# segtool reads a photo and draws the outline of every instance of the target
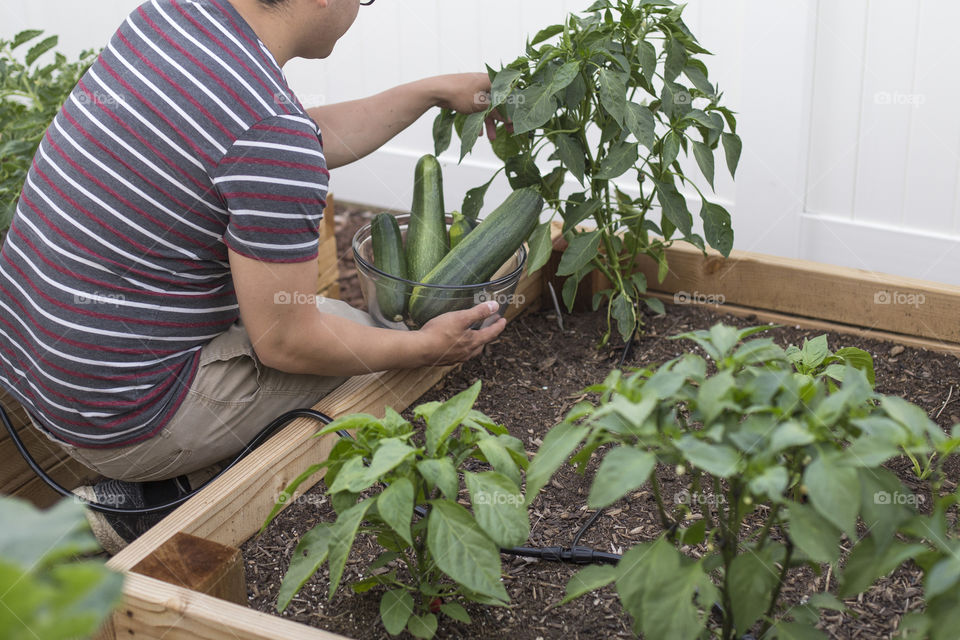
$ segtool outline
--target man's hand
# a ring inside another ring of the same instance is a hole
[[[438,101],[438,106],[456,111],[460,113],[469,114],[485,110],[490,103],[491,82],[487,73],[462,73],[434,77],[441,89]],[[491,140],[495,139],[497,122],[507,122],[495,109],[485,121],[485,125],[487,137]]]
[[[472,325],[489,317],[497,310],[498,304],[493,301],[488,301],[466,310],[447,313],[436,317],[425,324],[419,331],[427,346],[424,352],[428,360],[425,364],[430,365],[454,364],[465,361],[480,354],[484,345],[496,338],[503,331],[507,320],[500,318],[489,326],[479,330],[469,329]]]

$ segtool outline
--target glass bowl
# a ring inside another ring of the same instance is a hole
[[[408,310],[410,294],[415,287],[422,287],[425,294],[442,300],[444,312],[469,308],[484,301],[493,300],[500,304],[497,312],[472,327],[476,329],[495,323],[508,306],[516,302],[515,290],[524,269],[527,256],[526,249],[521,246],[510,259],[501,266],[488,282],[458,285],[431,285],[396,277],[379,270],[374,263],[371,234],[371,224],[366,224],[356,232],[352,242],[353,254],[359,277],[362,292],[369,313],[377,324],[383,327],[402,330],[417,329],[432,318],[412,318]],[[404,300],[402,316],[385,317],[378,302],[378,287],[382,290],[401,292]],[[410,214],[395,216],[405,243]],[[448,229],[453,217],[447,216],[446,220]]]

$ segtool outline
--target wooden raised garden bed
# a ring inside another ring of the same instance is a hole
[[[124,603],[103,629],[99,638],[335,638],[342,637],[244,607],[245,596],[239,557],[235,550],[258,530],[282,489],[309,465],[323,460],[336,438],[312,439],[317,423],[299,418],[110,561],[111,568],[127,572]],[[899,343],[960,355],[960,288],[852,269],[735,251],[728,259],[677,246],[667,252],[671,271],[664,284],[652,286],[656,295],[672,300],[676,294],[694,303],[700,300],[723,301],[723,311],[791,325],[894,340]],[[412,371],[388,372],[353,378],[314,407],[334,417],[360,411],[382,416],[387,405],[401,412],[437,383],[453,367],[435,367]],[[552,281],[558,294],[556,272],[558,253],[540,273],[525,275],[517,292],[524,304],[509,309],[508,318],[540,305],[553,305],[546,285]],[[582,298],[587,300],[604,285],[598,277],[584,282]],[[195,566],[180,560],[193,552],[207,559]],[[654,265],[639,264],[651,283],[656,282]],[[321,478],[319,474],[300,487],[300,494]],[[555,249],[563,244],[556,230]],[[327,278],[327,294],[334,293]]]

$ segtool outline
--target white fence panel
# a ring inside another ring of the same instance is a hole
[[[716,199],[732,211],[737,248],[960,284],[960,121],[953,107],[960,99],[960,40],[953,32],[960,21],[960,3],[950,0],[691,0],[684,16],[701,43],[716,55],[706,59],[713,80],[725,94],[725,103],[738,112],[744,151],[736,183],[718,166]],[[589,0],[383,0],[361,10],[357,23],[326,61],[292,61],[284,71],[305,104],[322,104],[357,98],[430,75],[483,70],[485,64],[507,63],[522,52],[526,36],[589,4]],[[0,24],[6,38],[24,28],[41,28],[61,36],[61,49],[70,54],[103,45],[138,0],[6,0],[0,4]],[[334,171],[332,186],[338,197],[388,208],[408,208],[412,194],[412,171],[418,156],[431,151],[433,111],[364,161]],[[447,208],[457,207],[466,190],[485,181],[499,164],[487,145],[482,144],[457,168],[458,148],[444,154]],[[488,208],[507,195],[507,181],[499,178],[488,196]],[[690,197],[695,215],[700,204]]]

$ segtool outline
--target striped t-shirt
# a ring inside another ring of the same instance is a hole
[[[318,232],[329,177],[317,128],[289,88],[273,57],[227,0],[151,0],[130,14],[64,105],[39,146],[0,258],[0,383],[57,438],[82,447],[115,447],[147,439],[158,432],[177,410],[196,373],[200,349],[240,317],[226,249],[265,262],[301,262],[317,258]]]

